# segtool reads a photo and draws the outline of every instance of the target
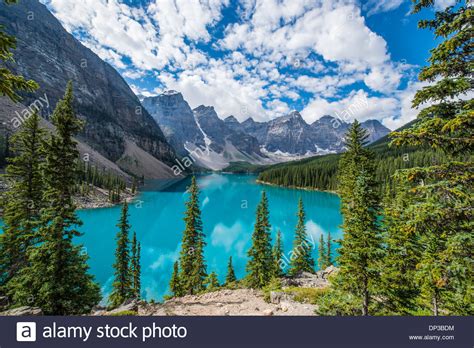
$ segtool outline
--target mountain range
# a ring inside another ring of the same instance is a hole
[[[41,115],[47,120],[58,100],[63,96],[67,82],[72,80],[74,88],[74,107],[79,117],[85,121],[85,127],[78,137],[78,141],[89,146],[94,152],[88,156],[98,165],[105,163],[104,158],[120,167],[120,174],[125,176],[129,173],[150,178],[165,178],[173,176],[171,166],[175,157],[174,151],[165,138],[160,128],[149,114],[142,106],[139,100],[118,72],[65,30],[61,24],[47,8],[37,0],[23,0],[13,5],[7,5],[0,1],[0,24],[4,26],[7,33],[17,38],[17,48],[13,51],[15,62],[7,63],[8,68],[15,73],[36,81],[40,87],[35,93],[21,94],[23,106],[38,105],[39,98],[45,96],[48,100],[48,105],[40,108]],[[12,114],[6,114],[7,107],[0,110],[2,119],[12,119]]]
[[[257,122],[250,118],[241,123],[233,116],[229,116],[224,119],[220,118],[213,107],[201,105],[193,110],[180,92],[174,91],[167,91],[157,96],[142,98],[142,104],[154,118],[161,127],[167,139],[180,156],[185,156],[199,148],[201,150],[194,160],[201,166],[212,169],[222,169],[228,166],[230,162],[244,161],[256,164],[266,164],[291,160],[304,157],[344,151],[344,136],[350,125],[329,115],[323,117],[311,124],[306,123],[300,113],[296,111],[266,122]],[[391,132],[377,120],[369,120],[362,123],[362,127],[366,129],[369,136],[367,141],[372,142]]]
[[[68,80],[73,82],[75,98],[74,107],[79,117],[85,121],[85,127],[77,138],[81,152],[87,155],[95,165],[111,170],[126,178],[131,174],[148,178],[173,178],[173,165],[182,158],[192,154],[197,166],[215,170],[223,169],[233,162],[247,162],[257,164],[268,164],[316,155],[339,152],[344,149],[343,137],[349,125],[331,116],[325,116],[311,124],[306,123],[299,112],[295,111],[267,122],[257,122],[250,118],[241,123],[233,116],[221,118],[213,107],[202,105],[192,109],[181,93],[174,91],[167,91],[157,96],[138,98],[118,72],[66,31],[50,11],[37,0],[23,0],[16,5],[8,6],[0,1],[0,24],[4,26],[7,33],[17,38],[17,49],[13,52],[15,61],[6,64],[15,73],[36,81],[41,87],[34,93],[22,93],[23,103],[15,105],[5,98],[1,98],[0,118],[8,132],[15,131],[11,124],[15,114],[20,114],[32,105],[38,105],[38,100],[48,100],[39,109],[47,127],[52,128],[48,121],[56,102],[62,97]],[[369,141],[375,141],[390,131],[375,119],[361,123],[369,133]],[[30,21],[31,13],[35,17]]]

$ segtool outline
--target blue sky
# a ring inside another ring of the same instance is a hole
[[[295,110],[300,111],[307,122],[311,123],[326,114],[339,114],[361,100],[367,101],[367,107],[350,116],[359,120],[378,119],[392,130],[415,118],[416,110],[411,110],[411,99],[415,91],[423,85],[415,79],[419,68],[425,64],[430,50],[436,43],[430,31],[417,29],[417,19],[433,15],[433,11],[425,11],[417,16],[409,14],[411,3],[407,0],[248,0],[86,0],[81,1],[59,0],[42,0],[69,31],[118,70],[137,94],[156,95],[167,89],[180,90],[191,106],[213,105],[221,118],[233,115],[242,121],[249,117],[259,120],[268,120]],[[451,4],[453,0],[437,0],[434,7],[441,8]]]

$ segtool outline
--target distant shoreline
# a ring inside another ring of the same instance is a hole
[[[332,190],[323,190],[314,188],[302,187],[292,185],[290,186],[286,186],[268,182],[262,180],[258,180],[257,178],[256,182],[260,184],[271,186],[286,188],[302,190],[309,191],[315,192],[313,191],[329,193],[334,194],[339,196],[337,192]]]

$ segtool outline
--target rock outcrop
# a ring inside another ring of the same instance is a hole
[[[121,159],[126,149],[126,142],[132,142],[159,161],[169,164],[173,162],[175,156],[172,148],[168,143],[159,127],[137,98],[125,81],[115,69],[82,44],[64,29],[60,23],[46,7],[37,0],[23,0],[15,4],[9,6],[0,1],[0,21],[5,27],[6,32],[17,38],[17,49],[13,51],[15,63],[8,63],[8,67],[14,72],[36,81],[40,87],[35,93],[23,94],[24,99],[23,104],[27,106],[36,102],[42,115],[46,120],[52,112],[57,102],[63,95],[67,82],[72,80],[74,88],[74,107],[79,117],[86,121],[84,129],[78,138],[113,163]],[[133,172],[140,176],[144,173]],[[37,103],[42,98],[42,105]],[[11,119],[16,115],[10,115]],[[158,173],[157,177],[163,176]]]

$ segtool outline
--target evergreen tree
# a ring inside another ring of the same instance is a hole
[[[326,262],[328,267],[333,265],[332,250],[332,240],[330,231],[328,231],[327,243],[326,252]]]
[[[174,264],[173,271],[170,283],[170,288],[172,293],[174,297],[179,297],[184,295],[182,284],[180,277],[179,266],[178,262],[177,260]]]
[[[256,221],[252,237],[252,245],[248,253],[249,259],[246,267],[247,273],[247,282],[250,287],[261,288],[268,284],[272,277],[274,268],[270,232],[271,226],[269,220],[268,202],[265,191],[263,191],[261,201],[257,208]]]
[[[218,289],[219,289],[220,286],[217,275],[213,270],[206,279],[205,284],[206,282],[206,290],[210,291],[214,291]]]
[[[138,242],[136,237],[136,233],[134,231],[132,239],[131,254],[132,254],[131,259],[131,265],[132,289],[133,297],[140,300],[141,294],[141,266],[140,262],[141,246],[140,242]]]
[[[43,193],[44,189],[42,173],[42,163],[44,159],[44,151],[43,144],[45,132],[39,125],[40,117],[35,113],[25,121],[21,129],[12,138],[12,150],[16,156],[10,159],[6,171],[6,178],[11,184],[10,190],[6,193],[3,218],[4,223],[3,232],[0,236],[0,288],[4,286],[17,272],[27,264],[27,249],[37,243],[37,230],[40,220],[40,210],[43,206]]]
[[[421,309],[430,309],[432,314],[470,314],[474,313],[472,252],[474,248],[472,207],[474,203],[473,193],[474,169],[472,158],[473,144],[473,98],[465,98],[472,93],[474,83],[472,71],[472,9],[466,1],[458,1],[459,5],[436,13],[434,19],[419,21],[419,27],[433,29],[437,38],[443,39],[431,52],[428,66],[423,68],[419,75],[419,80],[431,83],[416,93],[412,103],[414,109],[429,104],[419,112],[416,122],[410,127],[394,134],[394,145],[427,146],[443,151],[448,158],[447,162],[440,164],[434,163],[422,167],[398,171],[396,178],[400,181],[402,190],[397,191],[398,209],[404,207],[406,213],[399,216],[394,215],[389,222],[388,230],[399,228],[406,232],[403,248],[417,257],[405,266],[410,268],[406,282],[414,281],[420,290]],[[418,13],[424,9],[433,6],[433,1],[416,0],[413,13]],[[389,243],[396,243],[392,232],[389,236]],[[406,291],[411,291],[414,286],[408,285]]]
[[[280,277],[284,276],[284,271],[282,268],[283,250],[282,239],[280,230],[278,230],[274,247],[273,246],[273,251],[274,273],[274,277],[280,278]]]
[[[236,281],[237,280],[236,277],[233,266],[232,261],[232,256],[229,257],[229,258],[227,270],[227,274],[225,282],[225,285],[227,285]]]
[[[292,275],[296,274],[300,272],[307,272],[314,273],[314,260],[312,257],[312,249],[307,236],[305,224],[305,214],[303,202],[300,197],[298,205],[298,211],[297,215],[298,219],[293,246],[292,254],[290,259],[291,263],[291,267],[289,273]]]
[[[60,315],[88,313],[93,306],[101,299],[98,285],[93,282],[93,277],[88,274],[87,257],[81,245],[74,245],[73,237],[80,236],[80,232],[74,228],[82,223],[76,215],[72,195],[75,183],[78,155],[77,144],[73,137],[78,133],[82,126],[82,122],[76,118],[72,105],[73,101],[72,84],[68,83],[64,98],[58,102],[51,118],[52,123],[55,127],[55,132],[50,137],[46,144],[46,161],[44,171],[44,183],[46,187],[42,200],[49,203],[41,211],[41,225],[39,229],[39,245],[28,250],[28,266],[22,269],[14,283],[11,293],[15,302],[20,304],[41,307],[44,313]]]
[[[202,224],[201,215],[201,211],[199,205],[199,189],[195,177],[193,177],[191,185],[188,190],[190,194],[189,199],[186,204],[185,220],[185,228],[183,235],[179,264],[181,268],[180,278],[182,282],[183,291],[187,294],[193,294],[198,293],[205,288],[204,282],[207,276],[206,267],[204,256],[205,237]]]
[[[24,77],[14,74],[7,68],[5,63],[10,62],[14,62],[12,51],[16,48],[16,40],[14,37],[7,34],[3,31],[4,27],[0,25],[0,95],[9,97],[14,102],[19,102],[21,99],[16,92],[21,91],[31,92],[35,90],[39,87],[37,83],[31,80],[26,81]],[[17,2],[16,0],[3,0],[7,4],[13,4]]]
[[[344,219],[342,227],[344,231],[344,238],[341,242],[338,259],[340,267],[338,276],[343,280],[337,284],[342,284],[344,291],[353,296],[360,299],[360,308],[363,315],[369,315],[369,307],[372,296],[371,292],[376,288],[378,271],[377,265],[381,255],[381,239],[378,218],[380,211],[375,179],[375,169],[373,163],[373,153],[363,146],[367,143],[367,133],[358,122],[354,121],[346,136],[346,142],[347,150],[343,155],[340,162],[339,177],[339,188],[341,199],[341,209]]]
[[[126,201],[123,205],[119,222],[117,226],[119,230],[116,237],[117,244],[115,253],[114,274],[114,281],[112,285],[112,292],[110,296],[109,301],[112,307],[116,307],[122,304],[126,300],[135,295],[132,285],[134,273],[133,275],[133,262],[132,265],[132,271],[129,266],[131,259],[129,245],[129,234],[130,226],[128,220],[129,216],[128,211],[128,205]]]
[[[321,234],[318,249],[319,257],[318,259],[319,269],[322,270],[326,269],[328,266],[328,262],[327,255],[328,257],[327,251],[327,247],[323,234]]]

